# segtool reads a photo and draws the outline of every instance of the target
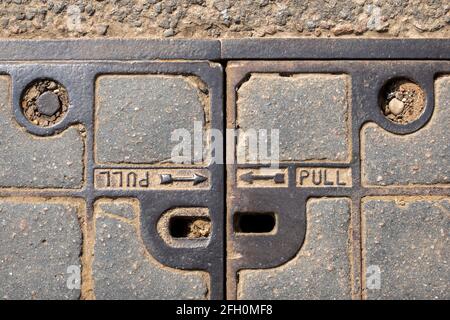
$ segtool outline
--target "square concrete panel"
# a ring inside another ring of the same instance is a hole
[[[450,280],[450,203],[449,198],[424,196],[420,197],[399,197],[368,197],[363,199],[362,207],[363,227],[362,231],[363,241],[363,268],[365,276],[363,281],[364,285],[363,297],[369,299],[435,299],[448,300],[450,296],[449,286]]]
[[[79,199],[59,198],[31,198],[23,197],[17,198],[12,197],[8,198],[0,198],[0,265],[0,299],[14,300],[19,299],[33,300],[64,299],[78,299],[81,293],[80,286],[81,282],[82,254],[82,226],[79,221],[85,220],[85,203]]]
[[[245,133],[251,130],[267,130],[269,146],[272,142],[270,135],[273,130],[279,130],[279,161],[309,161],[320,160],[342,162],[349,160],[350,140],[350,107],[349,90],[350,80],[348,76],[344,75],[310,74],[292,74],[286,75],[258,73],[252,73],[246,81],[241,84],[237,92],[237,127],[244,132],[239,137],[237,148],[248,148]],[[237,161],[252,162],[247,154]],[[270,160],[263,157],[258,160],[264,162]]]
[[[151,163],[174,162],[172,155],[176,155],[174,149],[180,143],[178,131],[190,138],[189,144],[192,148],[187,154],[192,155],[192,159],[188,159],[189,163],[204,163],[202,150],[196,152],[201,154],[194,154],[193,145],[193,140],[195,136],[194,127],[198,126],[200,130],[206,130],[206,126],[209,122],[209,97],[205,94],[206,86],[200,79],[193,76],[171,75],[106,75],[98,78],[96,84],[96,160],[101,163]],[[203,154],[208,155],[206,147]]]

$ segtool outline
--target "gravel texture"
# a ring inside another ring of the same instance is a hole
[[[107,37],[146,37],[153,38],[176,37],[192,38],[296,36],[317,37],[339,36],[416,37],[450,37],[450,4],[445,0],[424,1],[420,0],[355,0],[351,1],[335,0],[304,1],[300,0],[237,0],[102,0],[92,1],[9,0],[0,2],[0,10],[1,38],[28,38]]]

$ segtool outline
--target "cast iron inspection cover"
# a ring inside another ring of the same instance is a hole
[[[194,123],[200,127],[201,132],[213,127],[221,132],[223,124],[222,99],[223,72],[221,64],[205,61],[187,62],[88,62],[72,61],[48,62],[5,62],[0,65],[1,137],[0,177],[1,193],[0,204],[1,238],[0,261],[0,297],[8,299],[75,299],[79,298],[116,299],[218,299],[223,297],[224,279],[223,223],[224,219],[224,166],[210,163],[211,152],[208,141],[204,140],[203,153],[184,163],[173,163],[171,133],[180,128],[193,135]]]
[[[227,297],[242,299],[346,299],[449,298],[449,283],[450,163],[450,115],[450,63],[446,61],[233,61],[227,66],[227,127],[240,129],[235,147],[236,164],[227,166]],[[273,167],[270,144],[263,153],[250,153],[250,130],[258,132],[263,141],[278,140],[278,162]],[[271,131],[279,130],[274,137]]]
[[[329,299],[450,298],[450,237],[450,44],[448,40],[281,40],[118,40],[0,41],[0,299]]]

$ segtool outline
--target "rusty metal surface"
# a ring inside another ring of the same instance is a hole
[[[163,39],[94,39],[90,40],[86,39],[65,39],[63,40],[0,40],[0,60],[8,61],[17,60],[159,60],[172,60],[176,59],[189,60],[216,60],[220,59],[221,46],[218,40]]]
[[[251,59],[280,60],[290,59],[299,60],[379,59],[394,60],[399,59],[424,60],[441,60],[450,59],[450,44],[448,39],[316,39],[276,38],[259,39],[245,38],[238,39],[199,40],[187,39],[114,39],[22,40],[0,40],[0,60],[8,61],[17,60],[157,60],[206,60],[219,61]]]
[[[411,59],[415,60],[424,59],[450,59],[450,44],[448,39],[381,39],[377,38],[373,39],[297,39],[289,38],[273,39],[227,39],[221,40],[222,48],[221,53],[222,59],[233,60],[253,59],[278,60],[288,59],[305,60],[325,60],[329,59],[333,60],[346,59],[385,59],[389,60],[402,59]]]

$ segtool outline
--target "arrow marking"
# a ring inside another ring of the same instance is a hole
[[[207,178],[203,176],[196,173],[195,172],[192,176],[188,177],[174,177],[170,174],[160,174],[160,178],[161,184],[171,184],[175,182],[193,182],[193,186],[203,182],[207,180]]]
[[[240,179],[252,185],[255,180],[273,180],[276,184],[280,184],[285,182],[284,173],[278,173],[271,175],[254,175],[252,171],[249,172],[241,175]]]

